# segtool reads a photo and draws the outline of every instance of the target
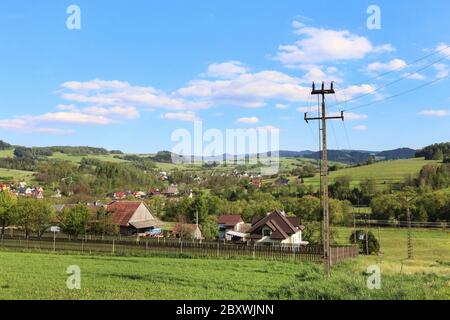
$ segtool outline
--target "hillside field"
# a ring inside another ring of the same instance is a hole
[[[436,163],[440,163],[437,161],[427,161],[422,158],[414,158],[416,159],[400,160],[394,160],[378,162],[374,164],[356,167],[346,168],[334,172],[330,172],[330,183],[332,183],[336,177],[349,176],[352,182],[352,186],[356,186],[365,179],[370,178],[374,180],[380,188],[386,187],[388,183],[396,183],[403,182],[406,176],[411,175],[417,175],[424,165]],[[319,186],[320,180],[318,173],[315,177],[305,179],[305,184],[310,185]]]
[[[8,169],[0,168],[0,184],[1,182],[20,181],[24,181],[28,183],[32,182],[34,179],[34,172],[17,170]]]
[[[333,269],[332,277],[327,281],[322,275],[322,265],[316,264],[253,260],[225,259],[219,260],[169,256],[135,257],[115,256],[93,256],[85,255],[0,251],[0,299],[181,299],[243,299],[247,300],[266,299],[450,299],[450,235],[443,231],[418,231],[414,233],[417,257],[417,261],[405,261],[402,268],[401,260],[404,255],[401,243],[406,241],[406,234],[404,230],[386,229],[381,232],[383,257],[361,257],[342,263]],[[380,266],[382,274],[382,290],[369,290],[366,285],[367,277],[365,270],[372,264]],[[81,270],[81,290],[70,291],[66,287],[67,274],[66,270],[69,265],[78,265]],[[350,234],[350,228],[339,229],[344,243]]]

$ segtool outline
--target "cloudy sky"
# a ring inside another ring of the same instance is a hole
[[[347,110],[345,124],[337,121],[330,124],[330,148],[380,150],[406,146],[416,148],[432,143],[450,140],[450,95],[448,75],[450,71],[450,37],[449,2],[445,0],[431,2],[419,1],[376,1],[381,10],[381,29],[369,29],[367,9],[373,1],[233,1],[171,0],[127,1],[23,1],[1,0],[0,5],[0,139],[11,143],[32,146],[57,145],[90,145],[141,153],[173,148],[171,133],[180,128],[192,130],[194,121],[201,120],[205,129],[262,128],[280,128],[280,148],[289,150],[317,149],[317,123],[305,124],[302,113],[317,109],[317,99],[310,96],[311,81],[335,81],[336,95],[328,97],[330,113]],[[69,30],[66,25],[68,6],[73,4],[81,8],[81,30]]]

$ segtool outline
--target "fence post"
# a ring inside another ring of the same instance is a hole
[[[27,249],[29,249],[29,238],[28,234],[26,238],[27,240]]]
[[[220,241],[218,241],[217,246],[217,257],[219,257],[220,253],[219,255],[220,245]]]
[[[83,254],[84,252],[84,241],[82,237],[81,242],[81,250]]]
[[[56,232],[54,232],[53,241],[53,252],[56,252]]]
[[[183,254],[183,244],[180,237],[180,254]]]
[[[113,239],[112,242],[112,253],[114,256],[115,252],[115,239]]]
[[[254,243],[253,248],[253,259],[257,258],[256,257],[256,243]]]

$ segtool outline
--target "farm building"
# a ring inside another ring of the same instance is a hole
[[[161,221],[153,216],[143,202],[129,201],[114,201],[106,206],[106,210],[112,214],[112,222],[120,227],[120,233],[123,235],[130,235],[138,233],[143,233],[154,228],[160,227],[162,225]]]
[[[218,227],[219,231],[218,236],[219,240],[223,240],[225,239],[229,241],[237,239],[232,239],[238,237],[242,239],[245,238],[244,228],[245,224],[241,216],[239,215],[223,215],[218,218]]]
[[[203,237],[200,228],[195,224],[183,224],[179,223],[175,225],[175,226],[172,230],[172,235],[177,238],[192,239],[203,239]]]
[[[296,245],[309,244],[302,241],[302,232],[304,227],[298,217],[289,217],[282,211],[274,211],[261,218],[256,218],[253,220],[251,228],[247,231],[251,240],[259,244],[273,244]]]

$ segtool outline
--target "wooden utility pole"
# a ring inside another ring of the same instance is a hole
[[[321,120],[322,126],[321,130],[322,132],[322,154],[321,169],[322,175],[321,184],[322,196],[323,218],[323,224],[322,233],[324,253],[324,269],[326,276],[330,275],[331,262],[330,241],[329,216],[328,184],[328,172],[327,149],[327,131],[326,120],[337,119],[344,120],[344,116],[342,111],[340,116],[333,116],[327,117],[326,110],[326,100],[325,96],[329,94],[335,94],[335,93],[332,81],[330,89],[325,89],[325,85],[323,81],[320,89],[317,91],[313,82],[311,95],[321,95],[322,99],[322,103],[321,114],[317,117],[309,117],[306,112],[304,118],[307,123],[311,120]]]

